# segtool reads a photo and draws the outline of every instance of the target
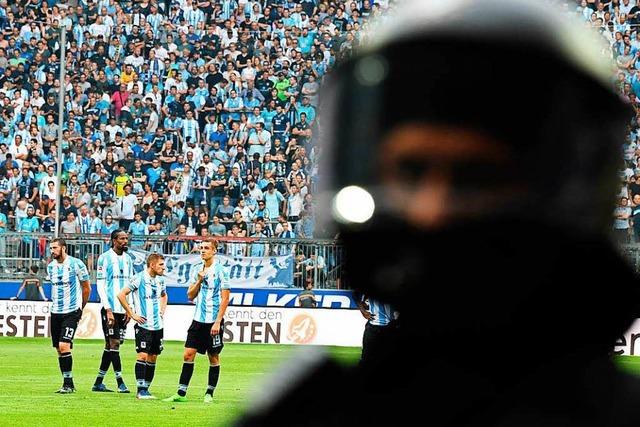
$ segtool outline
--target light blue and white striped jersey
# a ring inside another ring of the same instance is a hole
[[[194,315],[194,320],[203,323],[214,323],[218,315],[222,299],[221,294],[223,289],[230,289],[229,284],[229,273],[218,260],[214,260],[213,265],[208,268],[206,276],[201,285],[200,291],[194,301],[196,307]],[[198,273],[203,267],[203,263],[199,263],[194,266],[190,284],[197,282]]]
[[[136,274],[129,282],[127,286],[131,291],[135,312],[146,319],[146,322],[139,325],[143,328],[154,331],[163,329],[163,320],[160,314],[161,308],[161,296],[166,293],[165,279],[161,276],[151,277],[146,268],[141,272]]]
[[[57,314],[62,314],[69,313],[82,308],[82,286],[79,282],[89,280],[89,276],[86,265],[80,260],[74,257],[67,255],[64,261],[60,263],[54,259],[47,265],[47,280],[52,283],[51,293],[52,305],[51,312]]]
[[[395,314],[393,308],[388,304],[383,304],[369,297],[368,299],[369,307],[369,312],[373,314],[374,318],[368,322],[375,326],[387,326],[391,321],[395,319]]]
[[[110,249],[99,256],[97,266],[97,288],[102,306],[106,309],[110,309],[115,313],[125,314],[125,310],[120,303],[117,296],[135,274],[133,263],[133,258],[126,252],[119,256],[113,249]]]

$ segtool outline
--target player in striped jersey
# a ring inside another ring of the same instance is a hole
[[[165,269],[165,262],[162,255],[153,252],[147,259],[147,268],[134,276],[123,290],[119,293],[118,298],[128,316],[136,322],[135,329],[137,358],[135,369],[138,391],[136,397],[140,399],[156,399],[148,391],[154,376],[157,357],[163,351],[163,318],[167,303],[166,285],[163,277]],[[126,299],[130,293],[133,297],[135,309],[134,313]]]
[[[82,316],[82,311],[89,298],[91,290],[89,282],[89,275],[86,267],[82,261],[66,254],[66,243],[63,239],[55,238],[50,242],[50,250],[53,260],[47,265],[47,278],[52,284],[51,330],[52,344],[57,350],[60,369],[63,376],[63,386],[56,392],[61,394],[73,393],[75,389],[72,376],[72,359],[71,350],[73,346],[72,342],[79,322]]]
[[[221,263],[215,260],[217,241],[205,241],[200,244],[200,251],[203,265],[196,264],[188,290],[188,296],[196,305],[194,319],[188,331],[183,358],[183,365],[177,394],[163,400],[167,402],[185,402],[187,389],[193,372],[196,352],[202,354],[207,353],[210,363],[207,389],[204,398],[205,403],[213,403],[213,393],[218,382],[220,370],[220,360],[219,355],[223,348],[223,339],[224,317],[229,301],[230,292],[229,285],[229,275]]]
[[[367,321],[363,337],[363,345],[361,357],[361,363],[376,357],[380,345],[384,345],[384,341],[381,337],[385,328],[390,327],[397,318],[397,314],[389,304],[384,304],[370,297],[354,292],[354,298],[361,313]]]
[[[133,258],[127,253],[129,237],[125,231],[119,229],[111,232],[111,242],[112,248],[100,255],[97,265],[97,288],[100,298],[101,306],[102,326],[105,338],[105,344],[98,375],[91,391],[100,392],[111,392],[103,383],[104,376],[112,363],[116,378],[119,393],[129,393],[121,374],[121,361],[119,353],[119,347],[124,340],[127,324],[129,319],[117,296],[135,274],[133,263]]]

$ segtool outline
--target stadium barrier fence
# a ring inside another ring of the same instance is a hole
[[[218,253],[241,257],[254,255],[265,256],[294,254],[295,258],[293,281],[292,286],[303,287],[308,277],[312,277],[315,289],[346,289],[342,276],[344,253],[341,244],[334,240],[309,239],[245,238],[165,235],[130,236],[130,247],[169,255],[197,253],[197,243],[204,239],[219,241]],[[49,243],[54,234],[2,233],[0,237],[0,280],[6,280],[27,277],[32,266],[39,267],[36,275],[42,279],[46,277],[45,267],[50,260]],[[95,283],[95,273],[97,261],[100,254],[109,248],[109,236],[100,234],[64,234],[59,236],[66,240],[68,254],[82,259],[86,264],[91,275],[91,281]]]

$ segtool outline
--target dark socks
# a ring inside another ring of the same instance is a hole
[[[178,395],[185,396],[187,391],[188,386],[193,373],[194,367],[194,362],[183,362],[183,365],[181,373],[179,382]]]
[[[121,361],[119,353],[119,350],[113,349],[110,350],[111,361],[115,374],[118,386],[119,386],[124,383],[121,372],[122,370]]]
[[[145,386],[148,390],[154,378],[156,363],[146,362],[145,379]]]
[[[206,395],[207,394],[213,395],[213,393],[217,385],[219,379],[220,369],[220,365],[210,365],[208,377],[208,386],[206,391]]]
[[[135,371],[136,383],[138,390],[138,392],[146,388],[145,379],[145,373],[147,366],[146,362],[141,360],[137,360],[135,366]]]
[[[72,356],[70,352],[61,353],[59,357],[59,362],[60,370],[63,376],[63,384],[64,386],[73,388],[74,386],[72,374]]]
[[[102,384],[104,378],[108,370],[111,363],[111,354],[109,349],[104,349],[103,352],[100,366],[98,374],[96,378],[95,384],[97,385]]]

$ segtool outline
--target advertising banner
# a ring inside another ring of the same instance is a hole
[[[306,309],[278,307],[229,307],[226,312],[224,342],[242,343],[353,346],[361,346],[365,320],[357,310]],[[50,303],[23,301],[0,301],[0,336],[35,337],[50,337]],[[164,321],[164,336],[166,340],[184,341],[193,317],[194,307],[190,305],[167,306]],[[99,304],[89,303],[85,308],[76,333],[76,338],[103,339],[101,326]],[[127,331],[127,339],[134,339],[133,322],[129,323]]]
[[[297,295],[303,290],[299,288],[231,288],[230,304],[240,306],[294,307],[298,305]],[[314,289],[319,308],[357,309],[351,290],[319,289]],[[180,304],[189,304],[186,286],[169,286],[167,290],[168,294],[168,301],[169,305]],[[0,300],[15,296],[22,282],[1,282],[0,287]],[[99,297],[95,284],[91,284],[92,290],[89,302],[99,302]],[[42,287],[47,298],[51,296],[51,285],[46,283]]]

